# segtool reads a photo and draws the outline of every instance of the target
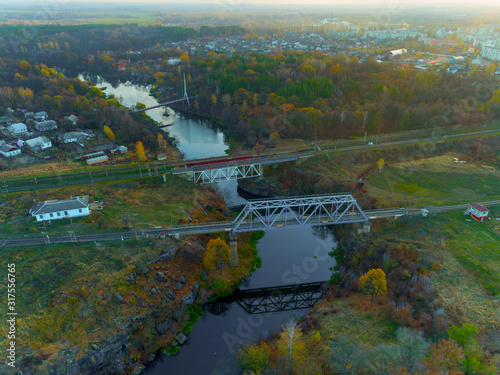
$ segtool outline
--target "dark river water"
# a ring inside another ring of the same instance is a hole
[[[160,355],[142,374],[149,375],[174,375],[235,374],[234,356],[241,345],[254,342],[281,328],[281,324],[291,317],[304,315],[307,311],[302,310],[262,315],[248,315],[237,303],[232,303],[226,311],[216,314],[204,309],[205,315],[194,324],[193,331],[187,335],[189,340],[181,347],[180,353],[170,356]],[[312,227],[308,226],[268,230],[257,246],[259,255],[262,259],[262,267],[253,273],[252,277],[244,280],[241,289],[257,288],[328,280],[335,260],[327,254],[338,244],[331,231],[322,227]],[[165,129],[176,139],[178,147],[186,159],[194,159],[224,155],[228,146],[224,141],[224,135],[204,121],[185,118],[168,108],[169,117],[163,116],[165,109],[157,108],[146,113],[158,123],[169,124]],[[122,104],[129,107],[139,102],[152,106],[159,103],[149,95],[149,88],[129,83],[120,83],[115,89],[109,82],[99,79],[96,87],[106,87],[105,92],[123,98]],[[238,192],[236,181],[218,182],[217,187],[229,205],[241,205],[247,201]]]

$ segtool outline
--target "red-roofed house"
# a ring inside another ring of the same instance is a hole
[[[490,210],[486,208],[486,207],[479,203],[472,203],[468,209],[467,208],[466,214],[470,214],[475,220],[481,222],[486,221]]]

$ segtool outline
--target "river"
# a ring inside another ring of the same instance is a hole
[[[161,128],[169,133],[170,136],[175,138],[177,146],[184,156],[184,159],[196,159],[226,155],[225,151],[230,147],[226,144],[224,135],[221,131],[210,126],[210,122],[188,118],[168,107],[151,109],[145,113],[159,124],[163,124]],[[157,100],[149,94],[152,87],[147,87],[128,82],[124,83],[118,83],[115,87],[101,77],[92,75],[80,74],[79,78],[83,80],[90,80],[95,83],[97,87],[106,89],[104,91],[107,95],[114,94],[116,99],[120,100],[122,105],[130,107],[138,102],[145,104],[148,107],[159,104]]]
[[[171,356],[161,355],[147,367],[143,374],[148,375],[176,375],[235,374],[234,359],[238,349],[244,343],[256,342],[259,338],[268,336],[271,331],[279,330],[282,323],[293,316],[303,316],[304,310],[262,315],[249,315],[237,304],[233,302],[226,311],[215,314],[204,307],[204,316],[194,324],[193,331],[187,335],[189,340],[181,347],[180,353]],[[327,280],[331,274],[330,267],[334,266],[334,259],[327,254],[338,244],[333,235],[323,227],[296,227],[271,230],[259,241],[257,248],[262,261],[262,267],[253,273],[252,277],[244,280],[241,289],[255,288],[303,283]],[[169,109],[170,117],[163,117],[164,109],[159,108],[146,112],[150,117],[159,123],[169,124],[166,130],[177,139],[177,144],[186,159],[193,159],[223,155],[228,147],[224,140],[224,135],[218,130],[199,120],[187,119]],[[108,82],[98,78],[96,87],[106,87],[105,92],[123,98],[122,105],[130,106],[140,102],[150,107],[159,103],[149,95],[149,88],[129,83],[121,83],[114,87]],[[235,205],[245,204],[246,200],[238,191],[236,181],[219,182],[217,186],[228,204]]]

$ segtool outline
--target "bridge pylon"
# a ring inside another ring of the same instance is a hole
[[[184,92],[183,99],[187,101],[188,105],[189,107],[190,105],[190,103],[189,98],[187,94],[186,81],[185,72],[184,74]]]
[[[230,232],[229,235],[229,244],[231,252],[230,253],[230,267],[234,267],[238,266],[239,262],[238,251],[238,237],[236,233]]]

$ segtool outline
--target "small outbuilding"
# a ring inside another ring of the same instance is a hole
[[[490,210],[481,204],[479,203],[473,203],[469,205],[469,207],[465,213],[473,217],[476,221],[483,222],[487,220]]]

